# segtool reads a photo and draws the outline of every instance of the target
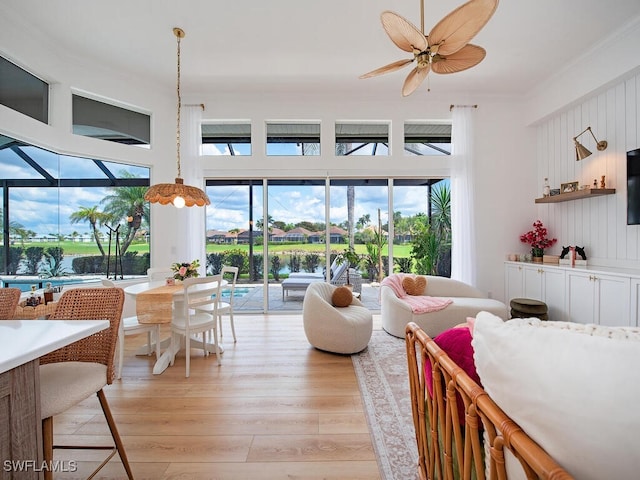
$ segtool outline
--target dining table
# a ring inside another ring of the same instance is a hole
[[[184,315],[184,286],[181,282],[177,282],[173,285],[168,285],[165,280],[143,282],[130,285],[124,288],[125,293],[136,300],[136,311],[139,323],[153,323],[168,324],[175,318]],[[160,346],[162,352],[153,367],[153,374],[158,375],[165,371],[174,361],[175,357],[182,347],[183,343],[183,336],[172,334],[167,338],[162,340]],[[209,353],[216,353],[216,345],[193,337],[190,340],[192,348],[199,348]],[[146,345],[139,349],[139,353],[149,351]],[[224,287],[229,282],[223,279],[220,286]],[[219,352],[223,354],[223,346],[218,344]]]
[[[43,478],[42,425],[40,414],[39,358],[44,355],[110,327],[108,320],[0,320],[0,426],[0,455],[3,460],[3,470],[0,478],[11,478],[38,479]]]

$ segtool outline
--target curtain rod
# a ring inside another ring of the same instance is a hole
[[[461,108],[478,108],[478,106],[477,104],[473,105],[457,105],[451,104],[450,107],[450,111],[452,111],[454,107]]]
[[[201,103],[199,104],[184,104],[185,107],[189,107],[200,106],[203,112],[204,110],[205,112],[205,104]]]

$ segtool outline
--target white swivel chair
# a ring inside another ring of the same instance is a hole
[[[136,315],[135,316],[127,317],[121,319],[118,335],[118,356],[117,379],[121,379],[124,357],[124,342],[126,336],[135,335],[142,333],[147,333],[147,355],[152,355],[154,346],[157,360],[160,356],[160,324],[140,324]],[[106,287],[116,287],[113,281],[104,278],[101,283]]]
[[[229,291],[229,301],[227,302],[220,301],[218,304],[218,312],[220,335],[221,339],[223,335],[222,320],[222,315],[228,314],[230,319],[230,324],[234,342],[236,342],[236,337],[234,323],[234,297],[235,287],[239,270],[238,267],[228,266],[222,266],[221,273],[222,277],[225,278],[225,274],[232,276],[228,286],[223,290]]]
[[[172,335],[180,335],[184,337],[185,343],[186,369],[186,377],[190,376],[190,347],[191,335],[201,333],[203,337],[203,345],[205,357],[209,353],[206,345],[209,331],[213,331],[213,338],[218,365],[220,362],[220,352],[218,340],[218,305],[221,289],[222,275],[216,275],[194,278],[188,278],[183,281],[184,293],[182,315],[175,314],[171,324]]]

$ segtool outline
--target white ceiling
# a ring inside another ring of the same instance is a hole
[[[384,10],[392,10],[420,27],[420,0],[153,0],[1,0],[2,5],[23,21],[29,30],[60,51],[73,56],[99,58],[105,66],[130,72],[137,77],[168,85],[175,83],[176,41],[171,28],[178,25],[187,33],[181,44],[183,94],[234,92],[238,93],[297,92],[314,94],[325,91],[350,93],[367,92],[383,96],[400,96],[401,86],[410,68],[367,80],[358,79],[359,75],[410,55],[393,45],[380,24],[379,15]],[[601,41],[640,16],[640,0],[501,0],[494,17],[471,42],[487,49],[486,59],[472,69],[450,75],[429,74],[431,92],[460,92],[472,94],[525,94]],[[461,4],[462,0],[425,0],[425,27],[427,31],[446,14]],[[413,96],[419,95],[426,90],[426,81]]]

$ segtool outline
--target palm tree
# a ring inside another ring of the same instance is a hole
[[[451,199],[450,188],[448,184],[441,183],[432,190],[431,201],[432,209],[431,222],[432,232],[440,244],[440,251],[437,266],[439,275],[450,276],[451,234]]]
[[[105,257],[105,252],[100,240],[100,233],[97,227],[98,224],[102,225],[108,218],[103,212],[98,211],[98,205],[91,207],[83,207],[81,206],[79,210],[71,214],[69,218],[72,223],[88,222],[90,224],[91,230],[97,245],[102,256]]]
[[[355,200],[355,187],[352,185],[347,185],[347,207],[348,211],[347,213],[348,217],[347,220],[348,230],[349,246],[352,250],[354,248],[355,238],[354,218]]]
[[[122,256],[126,252],[143,222],[149,224],[149,207],[148,203],[144,201],[144,195],[148,187],[138,186],[125,186],[123,187],[115,187],[110,189],[111,193],[101,200],[101,204],[105,204],[104,212],[107,217],[106,221],[113,223],[118,223],[123,219],[133,219],[127,222],[127,228],[120,249]],[[122,178],[134,178],[134,176],[128,172],[121,172]]]
[[[431,196],[432,209],[431,222],[436,232],[442,240],[450,241],[451,229],[451,200],[450,187],[445,184],[440,184],[433,188]]]

